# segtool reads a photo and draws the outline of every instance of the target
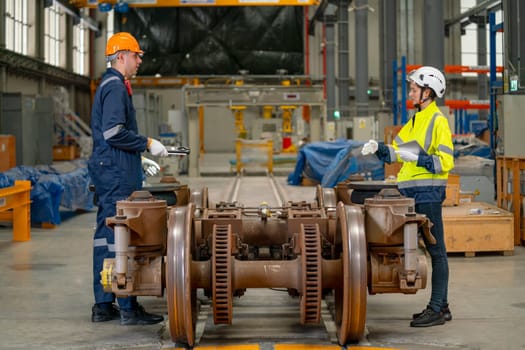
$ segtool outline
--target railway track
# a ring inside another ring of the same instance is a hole
[[[244,206],[255,207],[264,201],[268,206],[275,207],[281,207],[290,200],[279,181],[272,174],[265,177],[247,177],[239,175],[232,179],[227,188],[226,195],[222,198],[226,198],[228,203],[242,203]],[[264,196],[260,194],[264,192]]]
[[[282,342],[294,342],[310,344],[337,344],[336,327],[330,310],[333,306],[329,299],[323,300],[321,311],[322,322],[318,324],[300,324],[299,298],[290,296],[286,289],[274,288],[247,289],[245,296],[233,300],[234,316],[230,325],[226,328],[222,325],[215,325],[212,317],[213,311],[206,296],[199,295],[200,309],[198,321],[196,327],[196,342],[202,346],[254,342],[266,344],[268,348],[272,348],[271,344]],[[226,198],[225,203],[241,205],[248,211],[259,211],[262,206],[267,206],[270,212],[283,209],[290,200],[313,200],[315,196],[315,189],[310,187],[284,187],[282,178],[277,178],[271,175],[257,177],[238,175],[229,181],[220,191],[219,198]],[[209,191],[215,193],[215,188]]]
[[[337,344],[337,327],[334,321],[334,299],[329,296],[322,300],[320,322],[316,324],[301,324],[300,299],[295,296],[290,296],[285,288],[251,288],[240,298],[233,298],[231,323],[226,327],[222,324],[216,324],[213,316],[214,312],[212,305],[201,289],[198,291],[199,311],[195,328],[195,342],[202,346],[212,346],[224,344],[240,344],[248,342],[256,342],[265,344],[272,348],[271,344],[282,342],[293,342],[309,344]],[[259,213],[264,206],[272,213],[277,214],[291,205],[291,201],[298,202],[315,200],[316,194],[314,187],[283,186],[284,179],[270,175],[256,177],[239,175],[216,187],[212,186],[207,194],[208,189],[196,192],[197,202],[211,208],[223,206],[242,207],[245,213]],[[328,193],[323,197],[335,207],[335,199]],[[207,203],[201,201],[209,199]]]

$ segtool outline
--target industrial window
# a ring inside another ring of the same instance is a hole
[[[28,22],[28,9],[27,0],[5,0],[5,40],[7,49],[27,56],[28,30],[29,25]]]
[[[479,65],[478,58],[478,48],[477,37],[478,25],[475,23],[470,23],[464,27],[465,34],[461,36],[461,55],[462,65],[467,66],[475,66]],[[503,66],[503,33],[496,33],[496,66]],[[488,21],[488,15],[487,13],[486,24],[486,51],[487,51],[486,66],[490,65],[490,30]],[[477,0],[461,0],[461,11],[462,13],[478,5]],[[498,9],[495,13],[496,24],[501,23],[502,21],[502,11]],[[464,76],[476,76],[476,73],[463,73]]]
[[[66,24],[66,15],[55,1],[53,5],[45,8],[45,22],[44,45],[44,57],[46,63],[64,68],[66,59],[65,47],[66,41],[65,42]]]
[[[84,21],[80,20],[78,24],[73,27],[73,71],[78,74],[88,76],[89,74],[89,32],[89,28],[85,25]],[[80,10],[81,12],[81,18],[89,9],[84,8]]]
[[[115,22],[114,11],[110,11],[109,13],[108,11],[107,22],[107,33],[106,42],[115,32],[114,28],[115,24]],[[110,65],[110,62],[107,62],[107,66],[109,69]]]

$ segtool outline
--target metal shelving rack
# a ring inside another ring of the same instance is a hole
[[[397,67],[397,63],[395,60],[393,65],[394,73],[394,103],[393,107],[394,119],[394,125],[397,125],[398,118],[401,117],[401,124],[404,124],[407,120],[407,110],[414,108],[414,107],[411,101],[407,101],[407,86],[406,81],[407,73],[422,66],[420,65],[406,65],[406,59],[403,55],[401,66]],[[491,109],[491,100],[465,100],[445,100],[444,104],[453,110],[482,109]],[[473,73],[484,74],[491,72],[491,67],[487,66],[472,66],[450,65],[446,65],[444,71],[447,74],[459,74],[467,72]],[[402,97],[398,99],[397,94],[398,74],[401,74],[401,83]],[[494,82],[490,82],[491,90],[496,81],[495,74],[503,72],[503,67],[499,66],[494,68]]]
[[[496,146],[495,133],[497,129],[497,103],[496,98],[498,89],[503,87],[503,80],[497,80],[496,74],[498,71],[496,65],[496,32],[503,32],[503,23],[496,24],[495,13],[490,11],[489,16],[489,32],[490,62],[489,86],[490,90],[490,111],[488,121],[488,126],[491,132],[490,143],[491,149],[495,150]]]
[[[474,109],[489,109],[489,113],[487,123],[491,133],[490,146],[493,151],[496,147],[495,132],[498,128],[497,121],[497,91],[503,86],[503,82],[497,78],[497,73],[503,73],[503,66],[496,66],[496,33],[503,31],[503,23],[496,24],[495,16],[495,12],[489,12],[489,30],[490,34],[489,39],[490,55],[489,66],[475,66],[445,65],[444,70],[445,74],[459,74],[469,72],[480,74],[489,74],[489,84],[490,98],[488,101],[482,100],[445,100],[444,104],[454,111]],[[405,55],[401,59],[401,65],[394,59],[392,68],[393,70],[393,125],[397,125],[400,118],[400,124],[404,124],[407,120],[407,110],[413,107],[410,101],[407,102],[407,85],[406,83],[407,73],[421,66],[422,65],[407,65]],[[401,82],[401,98],[398,97],[399,85]],[[458,121],[455,125],[461,125]],[[400,74],[401,79],[397,80]],[[461,118],[461,112],[458,117]]]

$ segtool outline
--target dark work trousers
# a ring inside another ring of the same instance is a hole
[[[98,206],[96,231],[94,236],[93,265],[93,283],[95,303],[115,302],[115,294],[104,292],[103,287],[100,281],[101,279],[100,272],[102,271],[104,258],[115,258],[114,232],[110,227],[106,226],[105,221],[107,217],[115,216],[116,212],[116,201],[112,200],[108,201],[106,196],[102,196],[103,200],[99,200]],[[136,297],[128,297],[126,298],[117,298],[120,309],[127,311],[133,310],[137,304]]]
[[[430,244],[424,235],[422,235],[425,243],[426,248],[431,257],[432,272],[431,283],[431,297],[429,305],[435,312],[439,312],[443,306],[448,305],[448,287],[449,273],[448,260],[444,238],[444,234],[442,214],[442,203],[423,203],[414,205],[417,213],[426,215],[433,224],[431,231],[436,240],[436,244]]]

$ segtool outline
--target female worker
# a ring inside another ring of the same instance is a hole
[[[442,214],[442,203],[445,198],[448,173],[454,166],[453,147],[450,128],[447,120],[436,105],[435,99],[443,97],[446,87],[445,77],[438,69],[428,66],[424,66],[409,74],[408,81],[410,85],[409,96],[417,110],[414,116],[404,125],[391,145],[378,144],[375,140],[371,140],[364,145],[362,151],[364,155],[374,153],[381,159],[389,163],[393,161],[401,161],[403,165],[398,174],[397,181],[398,188],[402,195],[415,199],[415,212],[426,215],[433,224],[431,231],[436,240],[436,244],[430,244],[424,235],[422,235],[426,248],[430,254],[432,266],[432,288],[431,297],[426,309],[419,313],[414,314],[410,326],[415,327],[426,327],[440,325],[452,319],[451,313],[448,307],[448,286],[449,274],[448,261],[444,238]],[[402,145],[415,140],[419,146],[406,148]]]

